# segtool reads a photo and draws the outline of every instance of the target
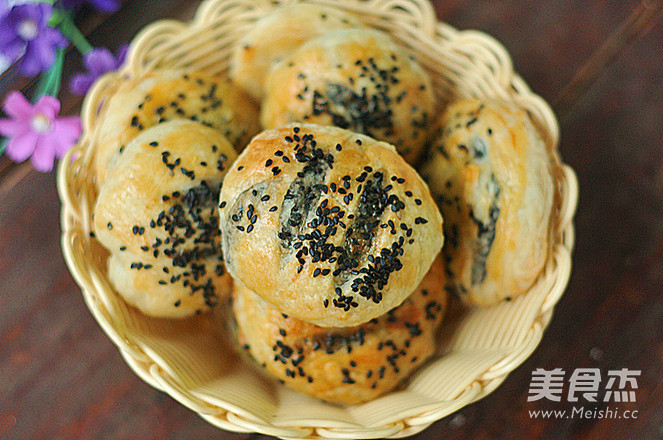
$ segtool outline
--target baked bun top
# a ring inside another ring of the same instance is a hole
[[[100,119],[99,144],[95,154],[95,162],[96,182],[98,187],[103,183],[108,169],[112,168],[126,146],[133,138],[144,130],[158,124],[175,119],[184,119],[196,121],[219,130],[239,152],[259,130],[258,105],[246,94],[226,77],[208,75],[203,73],[187,73],[171,70],[160,70],[151,72],[141,77],[127,81],[120,86],[104,105]]]
[[[337,9],[318,5],[303,3],[298,3],[293,5],[280,7],[257,21],[251,28],[235,45],[232,57],[230,74],[234,81],[256,99],[261,99],[264,95],[265,80],[269,71],[274,64],[282,59],[308,40],[319,36],[333,29],[359,26],[357,19]]]
[[[94,210],[94,225],[97,238],[111,254],[111,282],[127,301],[151,316],[181,317],[189,315],[213,305],[219,297],[226,295],[230,286],[223,262],[218,213],[218,194],[223,176],[236,156],[234,149],[220,132],[191,121],[171,121],[146,130],[131,141],[101,188]]]
[[[526,292],[531,286],[544,266],[549,252],[549,238],[555,189],[551,154],[526,112],[507,102],[467,99],[451,104],[441,117],[440,130],[421,171],[445,216],[445,230],[447,241],[444,251],[451,288],[469,303],[487,306]]]
[[[442,218],[424,181],[396,152],[393,146],[343,129],[306,124],[294,124],[262,132],[256,136],[225,177],[220,199],[220,222],[227,267],[234,277],[282,311],[299,319],[326,327],[340,327],[360,324],[378,316],[399,305],[414,289],[428,270],[443,243]]]
[[[415,164],[430,136],[434,120],[435,100],[429,76],[410,56],[385,33],[375,30],[356,28],[335,30],[308,42],[276,65],[269,74],[266,87],[266,96],[261,109],[261,122],[265,128],[274,128],[290,122],[305,122],[342,127],[393,144],[409,163]]]

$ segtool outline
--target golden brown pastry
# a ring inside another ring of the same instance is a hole
[[[97,238],[110,252],[108,277],[115,288],[124,299],[148,315],[162,317],[185,317],[209,308],[230,291],[232,282],[224,267],[218,223],[218,195],[222,179],[227,169],[236,157],[235,151],[223,135],[216,130],[191,121],[178,120],[164,123],[145,130],[130,142],[100,189],[94,213],[94,224]]]
[[[301,321],[282,313],[240,283],[236,283],[233,295],[233,306],[239,344],[271,374],[293,389],[324,400],[336,403],[355,404],[370,400],[394,388],[416,368],[428,359],[435,351],[435,336],[446,309],[447,298],[442,285],[443,268],[439,257],[417,288],[402,304],[383,315],[359,326],[343,328],[325,328]]]
[[[324,6],[304,3],[298,3],[288,6],[280,7],[257,21],[251,29],[237,42],[233,52],[230,74],[234,81],[243,88],[253,97],[258,100],[263,98],[264,94],[265,79],[271,67],[281,59],[288,55],[309,39],[314,38],[334,29],[347,27],[358,26],[358,21],[350,15],[340,10]]]
[[[225,136],[239,152],[259,130],[258,105],[227,78],[199,73],[185,73],[178,71],[165,70],[151,72],[142,77],[127,82],[121,85],[104,106],[100,119],[99,147],[95,154],[95,167],[97,188],[103,183],[108,169],[112,168],[126,146],[134,137],[142,131],[157,124],[175,119],[189,119],[217,129]]]
[[[551,159],[545,144],[525,112],[509,103],[468,99],[452,104],[442,116],[440,131],[422,170],[424,176],[444,215],[447,241],[443,251],[449,276],[449,287],[470,304],[488,306],[526,292],[533,283],[544,266],[549,251],[548,247],[554,192]]]
[[[333,31],[308,42],[276,65],[268,75],[265,100],[261,109],[261,122],[265,128],[273,128],[291,122],[308,122],[323,125],[332,125],[358,132],[395,145],[399,153],[412,165],[416,162],[430,134],[434,117],[435,100],[429,76],[415,61],[386,34],[379,31],[359,28]]]
[[[360,324],[378,316],[399,305],[422,279],[443,244],[442,218],[423,180],[395,151],[391,145],[343,129],[306,124],[296,124],[266,131],[255,137],[225,177],[220,199],[221,225],[227,267],[234,277],[288,315],[326,327],[340,327]]]

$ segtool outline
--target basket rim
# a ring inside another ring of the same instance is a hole
[[[330,5],[349,5],[366,14],[366,4],[376,6],[381,0],[282,0],[277,6],[268,0],[205,0],[199,7],[194,19],[187,23],[171,20],[161,20],[148,25],[133,39],[129,61],[120,71],[107,74],[99,80],[85,98],[82,113],[85,133],[79,142],[59,163],[57,180],[58,192],[62,202],[61,219],[62,231],[61,242],[66,263],[81,290],[87,306],[102,329],[119,349],[122,356],[131,369],[146,383],[166,393],[197,413],[207,421],[223,429],[238,432],[255,432],[285,438],[353,438],[400,437],[415,434],[441,418],[491,393],[506,379],[507,375],[528,358],[538,346],[544,331],[552,317],[554,307],[560,299],[568,283],[571,267],[571,254],[575,239],[573,222],[578,196],[578,184],[573,169],[560,161],[559,170],[560,203],[553,255],[545,266],[554,265],[558,272],[555,287],[548,293],[533,322],[529,343],[518,351],[510,353],[496,362],[468,386],[447,406],[381,425],[364,429],[332,428],[317,426],[278,426],[259,422],[227,408],[215,407],[198,399],[186,391],[145,353],[135,341],[131,341],[113,327],[107,306],[98,292],[103,290],[103,283],[77,258],[76,242],[89,239],[90,225],[76,207],[75,199],[78,195],[70,178],[80,171],[78,165],[92,141],[97,108],[93,105],[113,81],[125,75],[136,74],[142,66],[137,65],[148,46],[163,32],[168,36],[182,34],[207,24],[212,11],[244,2],[266,8],[302,2]],[[511,92],[534,103],[541,112],[546,123],[548,140],[553,152],[556,156],[559,131],[556,118],[547,103],[540,97],[531,92],[528,86],[512,69],[510,56],[504,47],[491,36],[475,30],[459,31],[447,24],[438,22],[429,0],[389,0],[389,4],[417,6],[424,22],[423,28],[431,27],[435,33],[449,39],[464,39],[504,60],[504,69],[500,71]],[[431,45],[440,44],[435,39],[422,33],[418,38]],[[370,10],[377,15],[382,12]]]

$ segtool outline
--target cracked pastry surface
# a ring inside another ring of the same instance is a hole
[[[358,326],[343,328],[324,328],[302,321],[282,313],[240,283],[236,283],[233,294],[233,308],[239,345],[272,375],[289,387],[317,398],[336,403],[355,404],[370,400],[394,388],[416,368],[425,362],[435,351],[435,335],[444,315],[447,303],[447,296],[443,288],[443,271],[441,259],[437,258],[415,291],[399,306],[378,317]]]
[[[256,136],[225,177],[220,199],[220,221],[227,267],[234,277],[282,311],[299,319],[327,327],[353,326],[372,319],[399,305],[422,279],[443,244],[442,218],[424,181],[395,151],[391,145],[343,129],[306,124],[294,124],[264,132]]]
[[[164,123],[146,130],[129,143],[100,190],[94,212],[95,237],[109,250],[108,277],[117,291],[124,299],[147,315],[161,317],[184,317],[207,310],[230,292],[232,281],[224,266],[219,227],[218,208],[219,189],[223,176],[237,155],[222,133],[195,122],[178,120]]]
[[[127,81],[121,85],[104,105],[100,117],[99,142],[94,161],[97,188],[103,183],[109,169],[113,167],[130,141],[142,131],[161,123],[177,119],[186,119],[196,121],[219,130],[239,152],[248,143],[253,135],[260,131],[258,105],[238,87],[226,77],[209,75],[202,73],[187,73],[171,70],[152,71],[141,77]]]
[[[428,74],[399,46],[387,34],[374,30],[357,28],[335,30],[308,42],[273,67],[267,79],[266,94],[261,110],[261,122],[265,128],[274,128],[290,122],[307,122],[323,125],[332,125],[368,135],[376,139],[393,144],[401,155],[411,164],[416,163],[431,133],[434,116],[435,100]]]
[[[236,44],[233,51],[230,74],[234,81],[248,92],[254,99],[262,99],[264,95],[265,80],[272,66],[291,53],[308,40],[319,36],[331,30],[359,26],[359,22],[354,17],[338,9],[312,4],[298,3],[292,5],[280,7],[257,21],[251,28]]]
[[[442,115],[438,136],[421,171],[445,218],[445,236],[447,240],[443,253],[445,257],[449,280],[448,288],[470,304],[488,306],[524,293],[529,289],[543,268],[549,252],[549,237],[555,188],[552,173],[551,157],[544,142],[538,134],[527,113],[508,103],[468,99],[452,104]]]

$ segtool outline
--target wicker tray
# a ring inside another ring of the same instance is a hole
[[[80,142],[60,164],[58,185],[62,201],[63,249],[68,266],[82,289],[85,301],[101,327],[113,341],[130,367],[147,383],[167,393],[217,427],[238,432],[258,432],[285,438],[354,438],[403,437],[419,432],[435,421],[492,392],[507,376],[534,351],[568,282],[574,236],[572,221],[577,199],[577,183],[573,172],[567,165],[558,164],[558,201],[551,253],[543,273],[527,295],[489,309],[469,310],[453,307],[444,327],[441,346],[437,357],[417,372],[404,388],[365,404],[345,407],[329,405],[290,390],[255,373],[236,358],[208,314],[180,322],[148,318],[126,304],[117,296],[106,277],[106,252],[91,235],[91,212],[96,197],[92,164],[98,137],[98,109],[124,78],[138,76],[153,69],[167,67],[219,73],[227,69],[233,44],[254,22],[274,8],[297,0],[210,0],[202,3],[193,22],[160,21],[147,27],[134,39],[127,63],[121,70],[104,76],[87,95],[82,112],[84,133]],[[514,72],[506,50],[492,38],[476,31],[458,31],[437,21],[428,0],[312,0],[355,13],[364,24],[387,31],[416,57],[433,76],[436,93],[441,102],[459,97],[496,97],[509,100],[528,110],[555,157],[558,139],[558,124],[551,110]]]

